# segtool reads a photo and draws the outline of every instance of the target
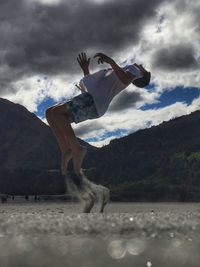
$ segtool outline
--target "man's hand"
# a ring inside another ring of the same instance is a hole
[[[90,58],[87,59],[86,53],[83,53],[83,52],[79,54],[77,58],[77,60],[80,66],[84,73],[84,75],[85,75],[89,74],[89,70]]]
[[[102,63],[103,65],[104,62],[110,64],[113,62],[113,59],[102,53],[96,53],[94,56],[94,58],[99,57],[98,60],[98,64]]]
[[[86,92],[82,85],[79,83],[80,84],[75,84],[75,85],[82,93]]]
[[[146,73],[147,71],[141,64],[139,65],[136,63],[133,64],[138,68],[139,68],[139,69],[144,76],[145,71]]]
[[[132,79],[132,74],[130,78],[129,74],[124,71],[123,68],[120,67],[113,59],[102,53],[98,53],[96,54],[95,54],[94,58],[99,57],[98,62],[98,64],[102,63],[103,64],[104,62],[110,64],[110,65],[119,79],[120,79],[120,81],[126,85],[128,85],[133,78]]]

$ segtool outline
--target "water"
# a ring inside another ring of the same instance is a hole
[[[196,204],[138,203],[112,203],[107,206],[104,214],[95,213],[87,214],[79,213],[81,209],[81,204],[76,204],[60,202],[56,203],[21,203],[15,204],[9,203],[0,205],[0,266],[3,267],[25,267],[77,266],[89,267],[116,266],[122,266],[151,267],[156,266],[163,267],[182,266],[193,267],[200,266],[200,256],[199,252],[200,244],[200,204]]]

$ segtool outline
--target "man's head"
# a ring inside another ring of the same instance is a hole
[[[135,80],[132,83],[137,87],[143,88],[146,87],[148,85],[149,85],[151,77],[151,73],[146,70],[142,65],[139,65],[135,63],[134,65],[139,68],[141,72],[143,75],[143,77]]]

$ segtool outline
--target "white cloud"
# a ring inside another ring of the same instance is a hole
[[[38,2],[45,5],[57,5],[63,0],[31,0],[37,2]]]
[[[95,142],[89,142],[90,144],[96,147],[101,147],[105,146],[109,144],[112,139],[113,141],[113,137],[109,137],[111,138],[107,138],[103,140],[99,140]],[[116,136],[115,139],[117,138]]]
[[[119,51],[120,52],[113,57],[119,63],[127,60],[128,64],[131,61],[141,63],[152,72],[152,83],[155,84],[156,91],[149,95],[145,90],[142,94],[146,101],[155,101],[159,94],[166,90],[168,90],[177,86],[192,87],[199,87],[200,81],[199,69],[193,70],[166,71],[155,69],[152,64],[153,58],[155,53],[158,49],[172,45],[179,44],[186,42],[192,43],[196,50],[196,57],[200,56],[200,49],[199,45],[200,41],[200,37],[194,17],[192,13],[198,5],[195,0],[190,1],[190,9],[187,10],[183,0],[183,6],[184,8],[178,16],[177,13],[176,6],[181,0],[161,5],[161,6],[157,12],[157,16],[147,24],[142,33],[140,44],[132,46],[131,43],[125,50]],[[16,82],[15,86],[21,86],[22,88],[18,93],[11,96],[3,95],[16,102],[23,103],[32,111],[36,111],[37,109],[38,98],[52,97],[55,101],[59,101],[62,99],[71,97],[79,92],[74,89],[74,83],[78,81],[81,77],[81,70],[80,72],[80,76],[74,75],[67,75],[67,69],[66,72],[66,76],[56,76],[49,78],[53,84],[48,88],[44,89],[38,88],[38,84],[33,84],[33,80],[38,78],[35,77],[21,81]],[[48,87],[43,83],[43,88]],[[100,68],[96,67],[92,72]],[[161,21],[161,17],[165,18]],[[25,97],[27,101],[23,101]],[[77,64],[75,59],[74,64]],[[27,87],[31,89],[26,90]],[[93,66],[95,66],[93,61]]]
[[[73,79],[78,77],[63,76],[55,77],[55,79],[52,77],[41,75],[39,76],[34,76],[29,78],[25,78],[22,80],[17,81],[14,85],[17,89],[16,92],[5,96],[4,97],[16,103],[18,103],[26,107],[29,111],[33,112],[37,112],[38,105],[48,97],[54,99],[55,102],[60,102],[68,100],[77,94],[79,90],[75,86],[75,82],[74,84]]]
[[[199,87],[200,81],[199,68],[188,70],[166,71],[161,70],[154,68],[152,63],[154,59],[155,52],[162,48],[166,48],[171,46],[185,44],[189,44],[195,48],[196,56],[197,60],[200,54],[200,46],[199,48],[200,38],[199,31],[197,31],[197,27],[200,27],[200,25],[197,25],[197,21],[193,15],[193,13],[196,9],[197,1],[193,0],[189,2],[190,10],[183,0],[179,0],[162,5],[158,11],[157,16],[154,20],[152,20],[151,24],[147,24],[145,29],[144,29],[141,41],[138,45],[139,46],[132,49],[132,53],[137,53],[137,58],[135,59],[142,62],[151,70],[153,77],[152,81],[155,85],[158,92],[162,92],[167,89],[173,87],[179,86],[190,87]],[[176,8],[177,3],[182,4],[184,9],[180,12]],[[161,17],[164,19],[160,22]],[[199,2],[197,7],[200,7]]]
[[[196,110],[200,108],[200,97],[192,101],[192,105],[187,105],[186,103],[178,102],[172,105],[163,108],[143,111],[134,109],[135,110],[129,110],[123,113],[119,113],[110,116],[106,115],[98,119],[98,123],[102,125],[102,130],[94,130],[90,132],[85,131],[80,137],[84,139],[93,138],[98,136],[100,138],[95,142],[90,143],[96,146],[102,146],[108,144],[113,139],[117,138],[118,136],[114,136],[106,138],[103,140],[101,140],[101,136],[108,132],[112,131],[116,131],[119,129],[123,129],[127,130],[127,134],[132,133],[140,129],[149,128],[149,127],[158,125],[165,121],[168,121],[175,118],[183,115],[187,115]],[[92,122],[94,125],[96,120],[91,120],[93,121],[87,122],[89,121],[83,122],[86,127],[84,127],[90,129]],[[80,124],[72,126],[76,129],[80,128]]]

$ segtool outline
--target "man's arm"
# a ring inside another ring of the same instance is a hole
[[[99,53],[95,54],[94,58],[99,56],[98,63],[103,63],[105,62],[111,65],[112,69],[113,69],[120,80],[126,85],[127,85],[132,82],[132,81],[135,77],[134,75],[129,72],[125,72],[113,59],[109,57],[102,53]]]
[[[86,53],[83,53],[82,51],[82,53],[78,55],[77,60],[80,66],[83,71],[84,75],[85,76],[91,73],[89,71],[90,58],[87,59]]]
[[[132,82],[135,77],[134,75],[129,72],[126,72],[113,60],[110,64],[112,68],[115,72],[119,79],[126,85],[127,85]]]

